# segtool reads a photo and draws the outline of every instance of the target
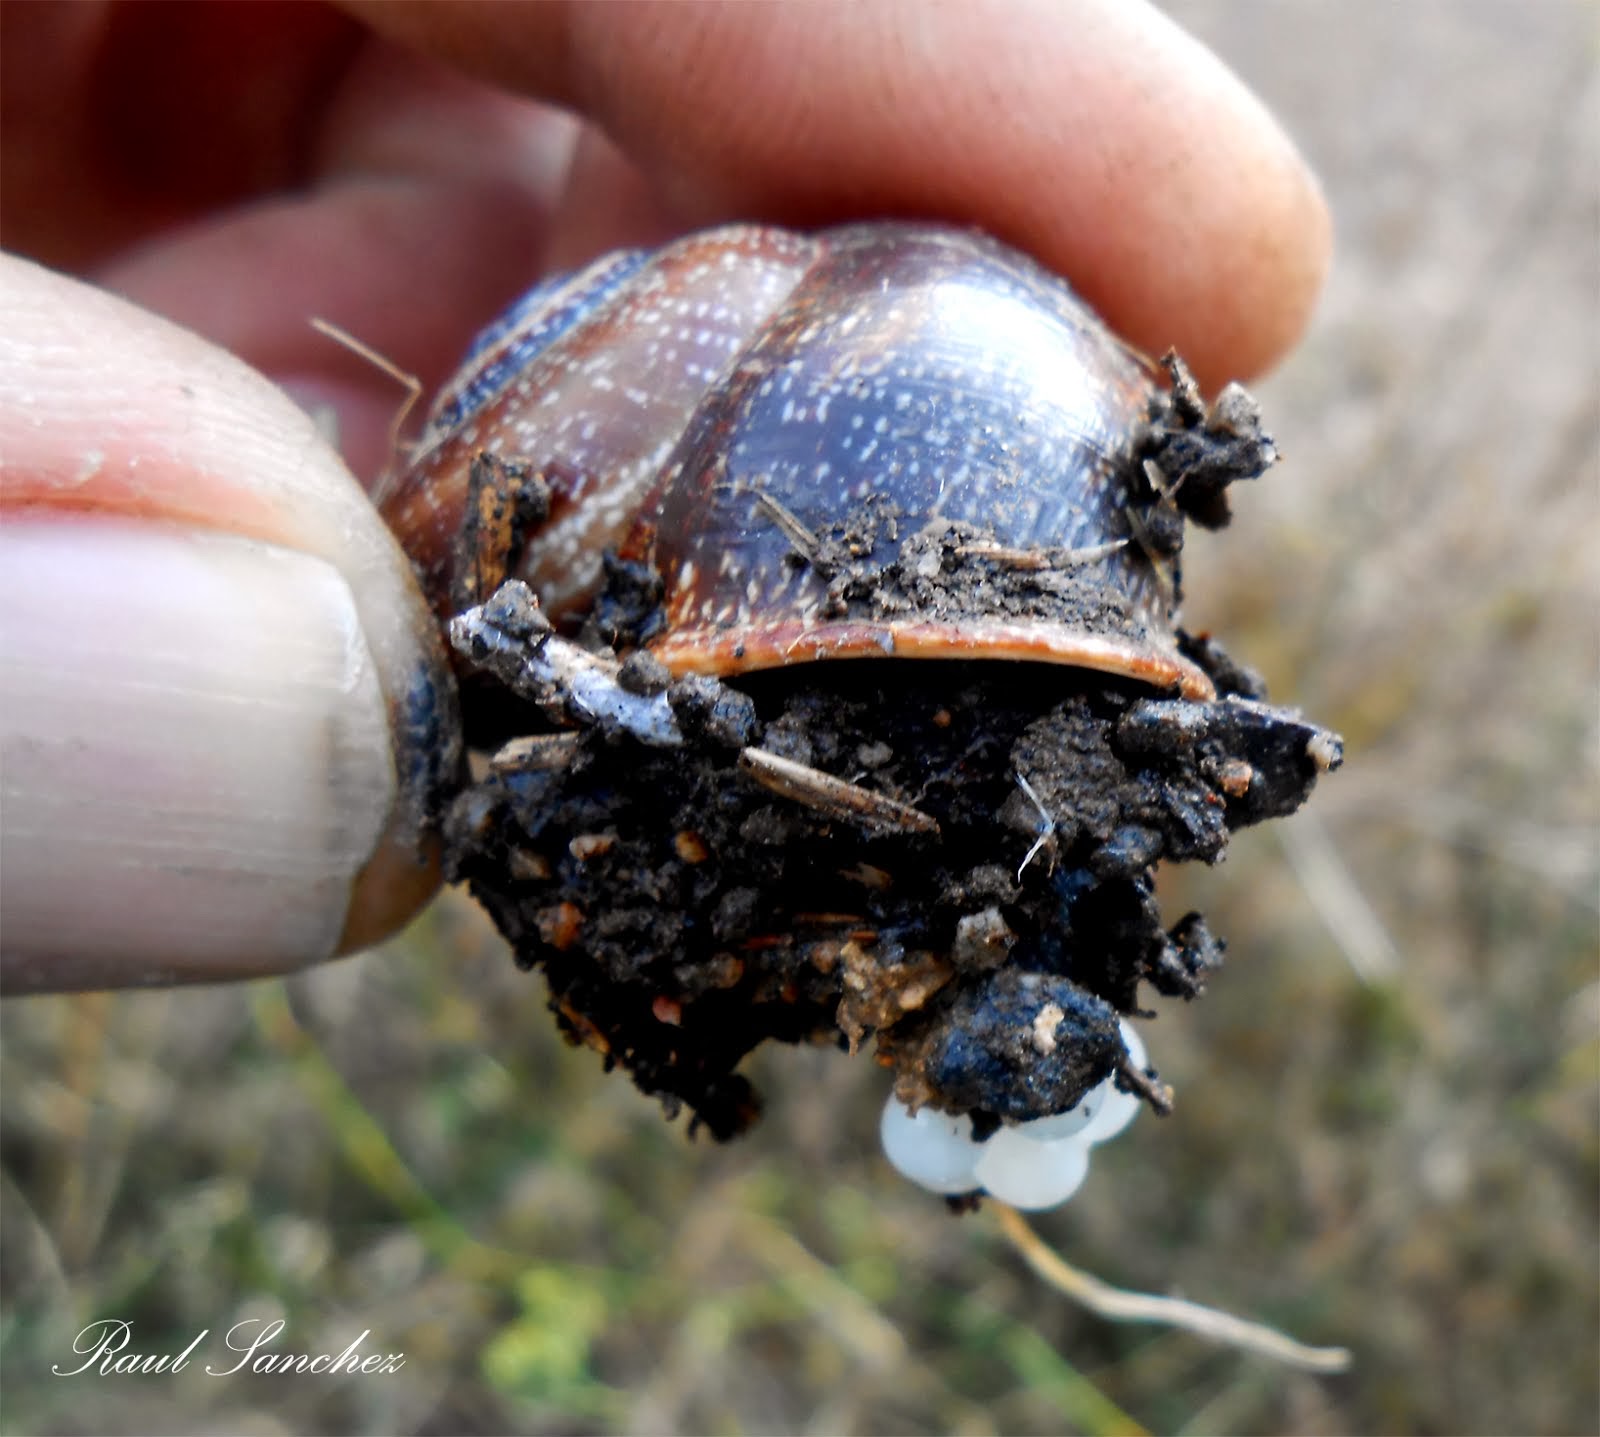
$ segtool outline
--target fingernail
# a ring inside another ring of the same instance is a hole
[[[350,917],[352,887],[380,841],[397,797],[388,707],[350,589],[330,563],[307,554],[217,533],[58,513],[47,517],[8,516],[0,536],[0,932],[7,986],[52,988],[207,980],[290,969],[333,954]]]

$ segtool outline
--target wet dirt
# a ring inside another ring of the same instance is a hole
[[[1002,505],[981,522],[908,517],[881,491],[823,521],[793,511],[759,484],[723,485],[716,502],[748,513],[732,531],[766,566],[749,584],[804,597],[729,606],[706,639],[736,672],[721,679],[661,662],[690,606],[649,544],[606,558],[606,587],[584,622],[556,635],[527,586],[512,580],[487,596],[489,579],[514,567],[518,539],[543,498],[520,480],[510,501],[481,492],[505,477],[478,465],[455,568],[473,577],[451,639],[476,679],[467,719],[480,745],[503,744],[446,817],[447,861],[493,916],[523,965],[543,972],[564,1031],[721,1139],[746,1129],[760,1109],[739,1062],[766,1039],[873,1047],[905,1103],[972,1115],[976,1130],[1063,1112],[1108,1075],[1164,1110],[1169,1091],[1128,1059],[1116,1022],[1149,995],[1194,998],[1221,961],[1223,947],[1195,913],[1166,928],[1152,896],[1158,862],[1220,859],[1233,829],[1292,811],[1341,754],[1337,737],[1263,700],[1259,680],[1209,639],[1174,630],[1184,522],[1225,523],[1229,483],[1257,476],[1276,456],[1252,399],[1232,386],[1208,409],[1182,365],[1170,357],[1144,419],[1086,494],[1096,542],[1050,546]],[[857,655],[766,667],[741,646],[780,621],[799,634],[829,634],[812,652]],[[1052,663],[964,657],[994,650],[1000,623],[1052,631]],[[1114,657],[1109,673],[1063,661],[1060,635]],[[900,658],[838,636],[840,624],[875,625]],[[914,658],[903,616],[930,642]]]
[[[1056,665],[858,661],[671,683],[663,696],[680,720],[683,742],[662,748],[602,725],[510,749],[458,800],[446,826],[452,863],[516,947],[519,961],[544,972],[562,1026],[674,1108],[681,1101],[719,1138],[742,1131],[759,1107],[736,1065],[764,1039],[875,1045],[905,1101],[974,1114],[980,1124],[1060,1113],[1124,1061],[1116,1015],[1139,1011],[1140,987],[1189,998],[1199,992],[1222,952],[1195,914],[1166,930],[1152,898],[1152,866],[1161,859],[1220,858],[1231,828],[1298,807],[1319,771],[1311,741],[1322,732],[1291,713],[1237,697],[1199,705]],[[1125,1080],[1158,1096],[1151,1074]],[[546,726],[530,706],[528,728]]]

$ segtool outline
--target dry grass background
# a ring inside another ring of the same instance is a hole
[[[1176,12],[1257,86],[1315,160],[1337,211],[1341,253],[1315,333],[1260,393],[1289,459],[1191,564],[1189,611],[1348,740],[1349,760],[1299,820],[1242,837],[1220,870],[1172,876],[1167,911],[1199,903],[1230,940],[1230,963],[1202,1004],[1163,1011],[1150,1042],[1182,1105],[1102,1152],[1086,1190],[1039,1226],[1069,1256],[1115,1282],[1202,1299],[1356,1351],[1347,1376],[1311,1377],[1155,1329],[1107,1328],[1040,1287],[982,1217],[958,1220],[893,1176],[877,1155],[878,1071],[829,1053],[771,1052],[757,1063],[771,1113],[754,1139],[722,1149],[688,1142],[625,1084],[556,1040],[537,981],[518,974],[467,903],[447,902],[387,951],[288,983],[244,990],[27,1001],[4,1010],[0,1358],[7,1432],[1345,1432],[1596,1432],[1600,1069],[1596,737],[1600,420],[1596,8],[1582,3],[1366,4],[1179,5]],[[404,1350],[402,1372],[368,1378],[52,1377],[81,1326],[102,1315],[133,1319],[138,1351],[168,1351],[247,1316],[285,1318],[284,1350]]]

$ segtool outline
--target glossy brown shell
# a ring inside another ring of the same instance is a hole
[[[804,236],[745,225],[693,236],[648,255],[614,256],[547,290],[480,350],[437,404],[420,452],[381,500],[439,604],[447,601],[474,454],[530,465],[551,487],[551,515],[513,565],[555,616],[584,605],[599,585],[603,548],[655,567],[664,583],[665,626],[648,644],[673,672],[729,673],[819,659],[879,657],[1024,659],[1089,667],[1208,698],[1212,683],[1175,645],[1174,584],[1134,533],[1127,513],[1137,465],[1134,449],[1161,386],[1154,366],[1112,336],[1063,282],[1020,255],[972,231],[884,222]]]

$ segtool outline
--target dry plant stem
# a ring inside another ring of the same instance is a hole
[[[1402,961],[1396,946],[1327,828],[1314,814],[1302,813],[1297,824],[1287,825],[1276,836],[1307,896],[1358,978],[1369,987],[1394,980]]]
[[[938,822],[908,803],[903,803],[759,747],[745,747],[739,754],[739,769],[770,791],[845,821],[852,821],[873,832],[938,834]]]
[[[1348,1370],[1352,1358],[1348,1349],[1340,1347],[1323,1348],[1307,1346],[1270,1327],[1188,1301],[1120,1290],[1070,1265],[1038,1236],[1017,1209],[989,1200],[1005,1237],[1035,1272],[1057,1290],[1109,1321],[1158,1323],[1178,1328],[1238,1349],[1263,1355],[1286,1365],[1313,1372],[1334,1373]]]
[[[405,393],[391,422],[388,440],[389,454],[398,456],[404,452],[401,437],[406,422],[422,393],[422,381],[343,328],[314,315],[309,321],[312,328],[363,360],[394,381]]]

